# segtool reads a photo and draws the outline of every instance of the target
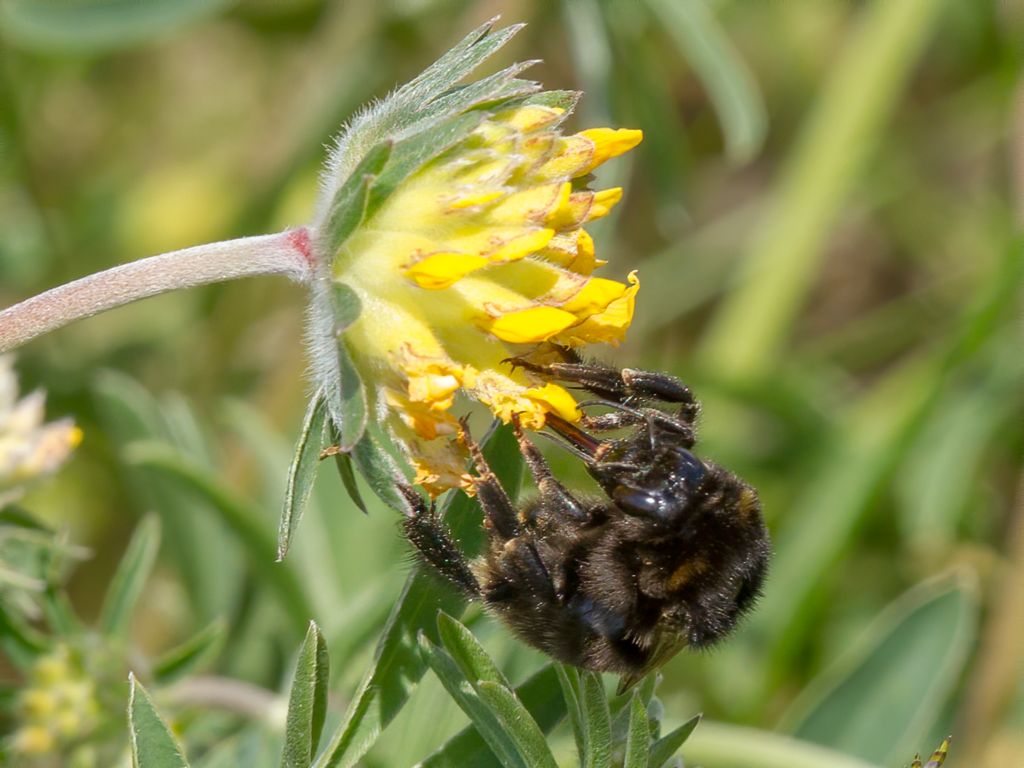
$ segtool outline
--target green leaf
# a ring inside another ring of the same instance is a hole
[[[638,692],[634,691],[630,699],[629,714],[629,727],[625,749],[624,768],[648,768],[648,760],[651,737],[646,708]]]
[[[978,595],[974,580],[962,572],[953,576],[919,585],[892,603],[866,632],[860,643],[821,675],[805,691],[784,721],[784,727],[800,738],[881,764],[895,763],[913,753],[929,733],[957,683],[974,646],[978,617]]]
[[[549,664],[516,689],[516,694],[545,734],[550,733],[564,716],[565,708],[554,667]],[[421,768],[490,768],[494,762],[494,754],[472,724],[471,725],[452,738],[421,764]]]
[[[557,764],[548,746],[543,732],[527,710],[511,690],[499,683],[488,681],[479,681],[475,687],[479,696],[490,708],[504,727],[505,734],[510,737],[529,768],[557,768]]]
[[[557,662],[554,666],[563,695],[577,748],[579,758],[581,765],[585,759],[586,750],[582,708],[580,702],[580,686],[579,673],[577,669]]]
[[[180,746],[165,723],[160,717],[143,686],[130,673],[129,678],[130,690],[128,712],[133,768],[188,768],[188,763]]]
[[[357,483],[352,456],[347,453],[339,452],[334,455],[334,461],[344,488],[349,497],[359,510],[365,514],[368,514],[368,510]]]
[[[267,584],[278,596],[282,606],[298,626],[304,626],[314,612],[306,597],[307,591],[294,569],[286,562],[272,565],[276,555],[276,545],[273,537],[262,524],[261,513],[233,495],[213,473],[181,456],[173,449],[158,443],[136,443],[124,452],[129,463],[163,473],[167,477],[208,503],[243,546],[251,564],[253,574]]]
[[[369,150],[355,169],[333,196],[325,222],[320,231],[321,245],[322,252],[333,255],[365,218],[368,195],[371,184],[388,162],[392,152],[392,142],[388,140],[381,142]],[[346,325],[337,330],[343,330]]]
[[[520,754],[515,742],[506,732],[498,715],[481,699],[474,683],[466,678],[464,672],[450,655],[436,646],[421,634],[419,639],[421,651],[425,660],[448,693],[469,718],[500,764],[506,768],[530,768]]]
[[[511,687],[493,661],[470,631],[460,622],[443,612],[439,612],[437,619],[438,635],[442,644],[459,668],[464,677],[473,684],[477,681],[484,680],[501,684],[507,687]]]
[[[396,482],[405,482],[405,478],[398,466],[389,454],[383,450],[377,440],[370,432],[366,431],[351,453],[352,460],[361,475],[379,498],[393,509],[407,515],[411,512],[408,500],[396,489]]]
[[[288,475],[285,497],[278,530],[277,551],[277,560],[281,562],[287,554],[292,536],[309,501],[320,460],[320,455],[324,440],[324,431],[327,418],[327,407],[324,398],[318,393],[309,403]]]
[[[701,720],[702,716],[698,714],[680,726],[656,741],[650,748],[649,761],[650,768],[661,768],[666,762],[670,760],[696,729]]]
[[[581,686],[582,714],[585,750],[584,768],[610,768],[613,748],[609,706],[606,693],[599,674],[585,671],[580,674]]]
[[[362,311],[362,303],[357,293],[349,286],[343,282],[332,281],[331,285],[332,295],[332,305],[336,332],[340,333],[348,329],[359,317]]]
[[[286,724],[285,743],[281,764],[282,768],[309,768],[318,748],[327,708],[327,690],[329,675],[329,664],[327,648],[319,628],[312,620],[300,651],[290,697]]]
[[[685,58],[697,72],[713,103],[724,131],[727,154],[734,163],[744,163],[752,159],[763,145],[767,129],[767,117],[764,103],[754,78],[703,0],[646,0],[663,27],[675,41]]]
[[[148,515],[137,526],[113,577],[105,597],[99,621],[99,629],[105,636],[125,638],[130,632],[132,613],[155,563],[160,544],[160,521],[153,515]]]
[[[5,0],[0,6],[0,29],[7,40],[26,47],[60,51],[94,52],[132,45],[166,34],[185,25],[214,14],[231,4],[234,0]]]
[[[162,654],[154,663],[152,673],[154,680],[162,684],[172,682],[194,672],[213,660],[221,650],[226,637],[227,623],[222,617],[210,623],[184,642]]]
[[[382,731],[398,714],[424,673],[426,665],[419,649],[418,635],[421,631],[432,639],[436,640],[436,618],[438,610],[457,616],[464,608],[464,601],[449,587],[430,574],[417,571],[408,580],[390,615],[378,642],[373,662],[354,697],[344,720],[315,764],[316,768],[355,765],[371,747]],[[502,427],[485,443],[485,454],[506,490],[514,498],[518,491],[522,470],[522,458],[510,429]],[[454,535],[468,553],[476,551],[481,535],[479,510],[475,502],[463,495],[452,493],[446,499],[446,518]],[[358,460],[359,446],[353,455]]]
[[[369,413],[363,383],[342,337],[338,339],[336,348],[338,369],[337,387],[328,391],[328,401],[333,419],[338,448],[344,452],[350,452],[362,438],[366,430]]]

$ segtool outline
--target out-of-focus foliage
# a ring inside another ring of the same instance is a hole
[[[305,222],[327,140],[358,105],[404,81],[498,8],[507,22],[531,22],[496,66],[542,56],[536,77],[552,88],[583,88],[585,121],[643,128],[646,142],[600,180],[629,175],[629,196],[597,235],[617,277],[636,267],[643,285],[629,342],[607,356],[616,363],[672,371],[702,399],[701,446],[759,489],[776,543],[775,567],[758,610],[735,637],[712,653],[679,656],[666,667],[659,691],[666,732],[701,710],[706,715],[682,749],[689,763],[707,766],[900,765],[954,733],[947,766],[1010,767],[1024,754],[1021,602],[1024,597],[1024,374],[1019,310],[1024,269],[1017,217],[1024,215],[1024,116],[1021,112],[1024,19],[1013,4],[993,2],[793,0],[783,3],[651,0],[302,2],[0,2],[0,306],[109,265],[181,246]],[[310,619],[318,622],[331,658],[322,745],[343,743],[348,765],[488,765],[486,726],[515,706],[507,695],[480,683],[453,700],[431,669],[466,672],[434,624],[436,609],[463,610],[447,590],[419,577],[401,589],[410,568],[393,515],[364,486],[365,516],[350,502],[335,472],[321,471],[286,561],[275,565],[275,528],[305,401],[301,291],[264,278],[157,298],[79,324],[29,345],[18,357],[23,389],[46,388],[50,418],[72,414],[85,439],[65,469],[19,501],[44,520],[9,511],[0,528],[0,553],[14,543],[30,580],[10,611],[4,582],[2,679],[9,687],[0,724],[11,735],[25,722],[23,693],[38,689],[35,663],[59,653],[73,674],[120,684],[118,701],[99,701],[95,723],[115,723],[103,736],[126,750],[127,669],[133,668],[197,766],[279,765],[287,710],[286,689]],[[560,726],[562,691],[541,658],[471,611],[463,617],[539,727],[558,764],[573,764],[587,728],[602,727],[583,688],[563,680],[580,704]],[[577,486],[588,483],[574,458],[552,451],[556,471]],[[458,498],[451,507],[471,546],[475,505]],[[611,701],[612,734],[632,722],[629,697]],[[66,583],[72,612],[47,586]],[[98,635],[102,652],[67,640]],[[136,687],[136,723],[150,712]]]

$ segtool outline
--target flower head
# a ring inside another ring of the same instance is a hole
[[[432,493],[470,484],[451,408],[460,394],[482,404],[505,423],[517,414],[526,428],[540,429],[551,412],[571,422],[579,418],[576,402],[568,391],[509,363],[510,358],[550,354],[553,344],[573,347],[596,342],[618,344],[630,324],[639,280],[631,273],[624,282],[594,275],[601,264],[585,224],[606,215],[622,196],[621,188],[591,189],[593,169],[639,144],[641,131],[598,128],[567,135],[561,128],[578,95],[540,91],[537,84],[515,78],[522,64],[459,89],[452,86],[514,33],[516,27],[492,34],[489,25],[470,36],[426,72],[352,125],[342,137],[326,177],[317,231],[320,307],[339,294],[330,287],[343,284],[348,308],[314,309],[312,336],[315,366],[340,433],[352,426],[351,391],[344,391],[346,368],[352,368],[368,383],[370,407],[400,440],[416,468],[416,481]],[[343,328],[340,363],[334,349]]]
[[[60,465],[81,439],[81,432],[67,419],[44,424],[44,393],[37,391],[19,400],[17,381],[13,371],[13,358],[0,355],[0,498],[8,490],[38,476],[50,473]]]

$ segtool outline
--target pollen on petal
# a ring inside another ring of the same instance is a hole
[[[465,276],[487,265],[489,259],[478,255],[454,252],[437,252],[426,256],[405,268],[403,274],[422,288],[433,290],[447,288]]]
[[[590,140],[593,144],[594,150],[592,161],[587,168],[575,175],[580,176],[590,172],[608,160],[623,154],[638,145],[643,139],[643,131],[632,129],[620,129],[596,128],[582,131],[578,135]]]
[[[594,220],[599,219],[607,215],[610,211],[622,198],[623,192],[622,187],[614,187],[594,193],[593,202],[587,216],[588,220]]]
[[[528,308],[503,314],[493,320],[487,325],[487,329],[498,338],[509,343],[534,343],[546,340],[577,323],[577,317],[569,312],[551,306],[534,306]]]

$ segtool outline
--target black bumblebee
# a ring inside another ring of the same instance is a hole
[[[755,490],[728,471],[692,454],[697,406],[688,388],[669,375],[584,363],[565,350],[562,362],[542,366],[521,360],[511,361],[542,376],[574,383],[599,398],[580,407],[606,406],[609,412],[583,418],[581,428],[551,415],[547,425],[582,459],[608,498],[576,498],[553,475],[544,458],[515,422],[516,437],[540,495],[519,510],[513,505],[466,429],[462,433],[477,472],[475,484],[488,536],[487,550],[473,563],[465,557],[434,510],[411,488],[404,489],[415,511],[404,521],[405,534],[423,560],[471,599],[481,601],[527,643],[563,662],[587,669],[623,675],[621,691],[685,647],[704,648],[725,637],[756,600],[765,576],[770,547]],[[624,429],[627,436],[601,440],[590,433]],[[658,405],[678,405],[674,413]]]

